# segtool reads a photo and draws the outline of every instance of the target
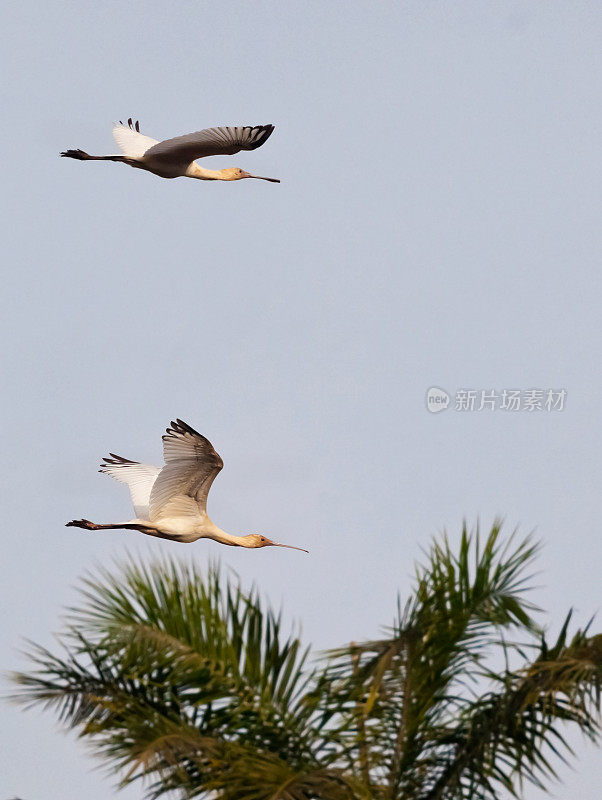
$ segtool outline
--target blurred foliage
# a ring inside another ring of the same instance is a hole
[[[202,797],[232,800],[492,800],[507,791],[517,795],[525,779],[541,787],[555,774],[552,762],[571,753],[564,736],[568,722],[596,741],[602,672],[602,637],[580,629],[569,636],[570,612],[553,643],[533,620],[536,610],[527,598],[536,545],[528,538],[503,537],[497,523],[485,538],[464,528],[456,554],[445,536],[435,542],[416,570],[415,589],[384,638],[336,649],[309,666],[308,652],[294,633],[283,633],[280,615],[263,604],[256,590],[244,591],[235,577],[225,578],[216,566],[205,572],[172,560],[148,566],[132,562],[113,573],[105,571],[84,581],[81,606],[70,610],[59,654],[31,645],[32,671],[15,674],[17,702],[52,708],[65,724],[74,727],[111,769],[119,769],[123,785],[143,778],[151,799],[172,791],[183,798]]]

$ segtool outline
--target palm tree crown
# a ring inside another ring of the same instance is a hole
[[[224,580],[217,567],[204,572],[172,561],[146,566],[130,563],[114,575],[107,572],[84,582],[82,607],[71,612],[63,639],[64,655],[32,647],[33,670],[13,676],[20,687],[16,698],[25,705],[47,705],[91,743],[101,757],[121,771],[123,784],[145,777],[150,798],[175,790],[182,797],[208,797],[229,800],[494,800],[505,789],[515,793],[525,779],[540,785],[555,772],[550,759],[566,747],[562,723],[573,723],[594,741],[598,735],[599,694],[602,680],[602,638],[580,630],[569,637],[570,612],[552,644],[532,618],[535,610],[526,597],[529,570],[537,548],[530,540],[502,539],[497,523],[485,539],[464,529],[457,554],[452,551],[446,537],[434,542],[423,566],[417,567],[414,591],[383,638],[339,648],[311,666],[298,636],[282,633],[280,616],[262,603],[255,589],[245,593],[236,580]]]

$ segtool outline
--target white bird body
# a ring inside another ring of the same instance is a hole
[[[137,518],[125,522],[124,525],[147,528],[151,525],[155,533],[149,535],[160,535],[160,537],[183,543],[193,543],[199,539],[206,538],[228,545],[237,544],[232,539],[244,540],[246,537],[233,537],[218,527],[206,516],[195,519],[191,516],[176,516],[164,518],[153,523],[147,519]],[[240,546],[247,546],[241,540]]]
[[[163,439],[165,465],[161,468],[125,459],[112,453],[103,459],[100,471],[128,485],[136,517],[124,523],[97,524],[84,519],[71,521],[66,525],[92,530],[115,529],[133,529],[149,535],[184,543],[191,543],[204,537],[226,545],[252,548],[275,546],[302,549],[274,542],[259,534],[240,536],[231,535],[214,524],[207,514],[207,497],[213,481],[223,466],[223,461],[208,440],[185,423],[178,419],[167,429]]]
[[[104,160],[121,162],[133,167],[145,170],[164,178],[188,177],[203,180],[216,180],[229,181],[251,178],[280,183],[278,179],[252,175],[237,167],[218,170],[206,169],[195,163],[195,159],[218,155],[231,155],[244,150],[253,150],[264,144],[273,131],[274,125],[253,126],[216,127],[162,141],[140,134],[138,122],[133,123],[131,117],[126,125],[120,122],[114,125],[113,136],[122,153],[118,155],[92,156],[81,150],[69,150],[62,152],[61,156],[81,160]]]

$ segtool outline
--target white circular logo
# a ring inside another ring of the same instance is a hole
[[[427,390],[426,397],[426,403],[428,411],[432,413],[437,413],[447,409],[450,402],[450,395],[444,390],[438,387],[432,387]]]

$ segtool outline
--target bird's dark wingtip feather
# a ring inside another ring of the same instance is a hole
[[[103,458],[100,465],[101,469],[98,471],[104,471],[104,468],[111,466],[130,466],[137,465],[141,462],[138,462],[125,458],[113,453],[109,453],[109,456]]]
[[[185,432],[194,435],[199,436],[203,436],[199,432],[192,428],[189,424],[178,418],[176,421],[178,426]]]
[[[177,417],[175,421],[171,421],[170,427],[166,429],[166,434],[162,437],[164,441],[173,438],[187,434],[196,438],[203,444],[206,449],[205,455],[212,458],[216,467],[219,471],[223,466],[223,461],[209,440],[203,435],[193,428],[187,423]]]
[[[255,126],[252,130],[257,132],[257,137],[255,141],[249,145],[247,149],[252,150],[256,149],[264,144],[271,135],[273,131],[275,126],[272,124],[267,124],[269,125]]]
[[[166,428],[166,433],[171,436],[180,435],[188,433],[188,434],[204,438],[199,432],[192,428],[189,424],[178,418],[170,422],[170,427]]]

